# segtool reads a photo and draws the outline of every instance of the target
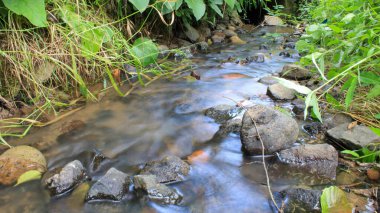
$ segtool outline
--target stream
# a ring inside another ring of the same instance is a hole
[[[297,58],[280,56],[285,36],[292,34],[294,29],[286,27],[275,27],[265,26],[239,36],[248,43],[244,45],[223,44],[211,46],[208,54],[197,54],[191,57],[195,72],[201,76],[201,80],[191,80],[184,78],[173,80],[160,80],[144,88],[137,90],[127,97],[123,98],[116,95],[108,95],[98,103],[89,104],[79,111],[64,118],[54,125],[39,129],[34,129],[31,134],[22,139],[23,143],[42,143],[40,149],[48,160],[48,170],[64,165],[73,160],[82,160],[86,158],[86,152],[97,149],[110,159],[91,175],[93,180],[99,179],[109,168],[114,167],[130,175],[135,175],[147,161],[160,159],[171,154],[186,160],[195,150],[202,153],[208,158],[201,162],[192,163],[190,172],[185,181],[169,184],[184,197],[179,205],[162,205],[155,202],[141,200],[131,192],[120,202],[83,202],[84,193],[79,190],[51,199],[38,180],[16,187],[4,188],[0,190],[1,211],[7,212],[181,212],[276,212],[269,196],[261,156],[245,156],[241,150],[240,134],[232,133],[222,138],[213,137],[221,125],[203,114],[206,109],[222,104],[233,105],[242,100],[247,107],[257,104],[282,107],[291,110],[290,102],[275,102],[266,95],[267,86],[258,82],[260,78],[280,72],[285,64],[297,62]],[[292,170],[281,164],[272,163],[272,156],[266,156],[272,190],[277,191],[300,185],[316,186],[324,182],[310,175]],[[266,54],[265,63],[253,63],[242,65],[233,62],[221,63],[229,57],[245,58],[258,53]],[[83,121],[85,125],[55,139],[57,126],[73,120]],[[307,134],[301,133],[300,143],[311,138]],[[296,54],[295,50],[289,49],[290,54]],[[265,44],[269,50],[259,48]],[[298,119],[300,127],[305,122]],[[271,37],[274,33],[281,36]]]

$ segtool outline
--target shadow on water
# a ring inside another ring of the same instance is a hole
[[[18,187],[0,190],[1,209],[7,212],[20,212],[25,209],[32,208],[29,212],[119,212],[232,212],[271,212],[264,172],[260,158],[243,156],[239,134],[231,134],[217,142],[210,142],[220,125],[204,115],[203,110],[221,104],[235,105],[234,101],[246,100],[252,104],[275,105],[266,94],[267,86],[257,82],[259,78],[279,72],[285,64],[295,62],[296,59],[279,56],[281,41],[271,40],[261,35],[265,33],[292,33],[292,28],[264,27],[241,37],[249,42],[245,45],[225,45],[213,48],[209,54],[193,56],[195,70],[201,77],[201,81],[190,81],[182,79],[169,81],[163,80],[136,92],[127,98],[109,97],[96,104],[90,104],[78,113],[65,119],[82,120],[87,124],[79,130],[60,136],[57,141],[51,141],[49,148],[44,149],[44,153],[48,160],[50,169],[63,165],[74,159],[83,159],[83,152],[96,148],[110,158],[109,162],[97,173],[92,176],[95,181],[111,166],[132,175],[136,174],[141,165],[148,161],[162,158],[167,155],[175,155],[184,158],[196,150],[203,150],[208,156],[208,161],[192,165],[191,173],[186,181],[172,185],[185,196],[183,202],[178,206],[166,206],[138,199],[131,193],[121,203],[82,203],[85,190],[73,193],[58,199],[48,200],[44,191],[40,189],[38,182],[32,182]],[[284,171],[281,165],[271,164],[268,157],[270,175],[274,189],[281,189],[291,185],[302,184],[307,177],[301,174],[297,177]],[[265,63],[252,63],[248,65],[241,65],[234,63],[220,63],[228,57],[245,58],[256,53],[264,53],[266,57]],[[49,127],[37,131],[23,139],[28,142],[50,140],[49,135],[54,134]],[[259,50],[262,44],[268,45],[268,50]],[[231,74],[240,74],[238,78],[231,78]],[[11,203],[17,199],[17,205]]]

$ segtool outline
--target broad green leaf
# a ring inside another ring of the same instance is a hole
[[[371,127],[370,128],[373,132],[379,136],[380,136],[380,129],[379,128]],[[378,119],[379,119],[379,118],[378,117]]]
[[[93,29],[85,31],[82,35],[81,40],[81,45],[82,55],[83,53],[85,57],[90,58],[92,57],[99,52],[102,46],[103,40],[103,39],[105,36],[105,31],[104,31],[100,28],[93,28],[92,26]]]
[[[232,9],[234,8],[236,1],[237,0],[225,0],[226,4]]]
[[[335,25],[329,25],[330,28],[336,33],[340,33],[342,30],[343,29]]]
[[[185,0],[185,1],[190,9],[193,11],[193,14],[196,19],[196,20],[200,20],[203,16],[204,15],[206,10],[206,6],[204,2],[204,0]]]
[[[344,109],[343,108],[339,101],[336,100],[332,95],[327,93],[326,96],[326,101],[330,104],[331,104],[333,108],[340,110]]]
[[[21,15],[25,17],[34,25],[39,27],[43,27],[47,26],[48,22],[47,21],[47,17],[45,7],[45,1],[43,0],[3,0],[4,5],[10,10],[15,13],[19,15]]]
[[[345,105],[346,109],[348,109],[353,99],[357,85],[357,77],[354,77],[351,83],[351,84],[348,89],[345,100]]]
[[[40,171],[35,170],[31,170],[29,171],[28,171],[24,173],[19,177],[15,186],[16,186],[25,182],[27,182],[33,180],[40,179],[42,174]]]
[[[136,7],[137,11],[138,9],[140,13],[143,13],[145,11],[149,4],[149,0],[129,0],[130,3],[135,7]]]
[[[355,14],[351,13],[348,14],[341,20],[347,24],[352,21],[352,20],[355,16]]]
[[[380,119],[380,113],[378,115],[377,113],[374,117],[377,119]]]
[[[158,56],[159,51],[157,47],[153,42],[153,41],[148,39],[142,38],[140,38],[135,41],[133,45],[129,51],[132,55],[142,66],[146,66],[155,62]]]
[[[318,100],[316,96],[315,92],[310,92],[307,96],[305,100],[305,105],[306,105],[304,113],[304,119],[308,118],[307,117],[308,111],[309,106],[310,108],[311,106],[314,114],[321,123],[322,121],[322,119],[321,114],[319,110]]]
[[[380,96],[380,85],[376,85],[368,92],[367,97],[368,98],[370,99],[375,98],[379,96]]]
[[[340,152],[343,154],[347,154],[351,155],[356,158],[359,158],[360,156],[357,152],[350,150],[344,150]]]
[[[325,188],[322,193],[320,200],[322,209],[322,213],[328,213],[347,212],[352,212],[352,208],[348,200],[344,191],[335,186],[330,186],[332,187]]]
[[[360,82],[369,84],[373,84],[380,85],[380,76],[372,72],[360,72]]]
[[[167,14],[179,9],[183,2],[183,0],[168,0],[162,3],[157,3],[157,8],[162,14],[163,15]]]
[[[299,93],[304,94],[306,95],[310,93],[311,91],[310,89],[306,87],[295,83],[296,82],[291,81],[281,78],[275,77],[275,78],[279,83],[288,88],[296,90]]]
[[[209,6],[221,17],[223,17],[222,11],[220,9],[216,4],[212,3],[210,3]]]

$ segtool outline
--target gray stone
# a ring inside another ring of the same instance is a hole
[[[349,123],[353,122],[353,119],[349,116],[345,114],[341,113],[334,114],[326,113],[323,115],[323,119],[325,128],[329,129],[333,128],[342,124]]]
[[[237,33],[233,32],[235,31],[229,30],[224,30],[224,32],[227,38],[229,38],[233,36],[237,36]]]
[[[257,81],[263,84],[270,85],[276,84],[279,82],[272,76],[267,76],[265,77],[264,77],[258,80],[260,81]]]
[[[345,123],[338,126],[327,131],[327,137],[328,141],[339,148],[355,150],[353,149],[359,149],[377,142],[380,142],[380,136],[376,135],[371,129],[367,127],[362,125],[358,125],[352,128],[353,129],[348,129],[348,125],[351,123]]]
[[[177,204],[182,201],[182,196],[174,189],[172,189],[165,185],[157,182],[157,179],[155,175],[136,175],[133,179],[135,189],[144,191],[151,200],[165,204]]]
[[[198,50],[202,53],[206,53],[209,47],[208,43],[203,41],[196,44]]]
[[[293,80],[302,80],[309,79],[311,78],[311,74],[309,70],[299,65],[293,64],[288,64],[284,66],[280,74],[282,77]]]
[[[265,54],[261,53],[258,53],[254,55],[249,57],[248,60],[249,62],[264,63],[265,61]]]
[[[213,43],[222,43],[225,39],[226,35],[225,37],[225,34],[220,32],[216,32],[211,38]]]
[[[322,191],[318,190],[304,189],[300,188],[296,188],[292,189],[288,189],[275,194],[275,198],[277,205],[282,206],[283,208],[283,212],[285,213],[296,212],[305,212],[316,213],[321,211],[320,208],[321,208],[320,203],[320,197],[322,193]]]
[[[281,162],[288,164],[292,166],[306,170],[308,173],[317,175],[321,177],[332,179],[336,179],[336,169],[338,165],[338,153],[332,145],[326,144],[316,144],[314,145],[308,144],[302,145],[281,151],[278,153],[278,157]]]
[[[264,24],[271,26],[279,26],[284,24],[284,23],[281,18],[277,17],[278,16],[273,16],[265,15],[264,22]]]
[[[67,164],[62,168],[54,169],[56,170],[51,171],[44,175],[42,182],[44,186],[44,187],[48,189],[51,195],[57,195],[71,190],[84,180],[86,179],[86,175],[85,170],[81,162],[77,160],[75,160]]]
[[[279,83],[271,85],[270,85],[267,90],[267,95],[271,97],[272,99],[277,100],[291,100],[295,98],[296,91],[288,88]]]
[[[217,24],[216,28],[214,29],[219,30],[226,30],[226,26],[223,24]]]
[[[257,133],[256,129],[252,120],[256,122],[258,131],[264,144],[265,152],[267,154],[271,154],[278,151],[289,148],[291,147],[298,137],[299,131],[298,125],[296,121],[292,118],[278,111],[271,108],[265,106],[257,105],[248,109],[245,113],[243,117],[241,132],[241,137],[242,145],[243,150],[248,154],[262,154],[262,146]]]
[[[139,174],[144,175],[154,175],[157,177],[157,181],[161,183],[164,183],[180,181],[184,180],[187,175],[189,174],[190,166],[185,162],[179,158],[175,156],[168,156],[159,161],[154,161],[146,163],[146,164]]]
[[[296,114],[298,116],[302,116],[304,115],[304,111],[306,107],[305,102],[304,100],[300,99],[296,99],[291,102],[291,103],[293,106],[292,110],[294,114]]]
[[[233,118],[238,115],[241,111],[241,109],[235,106],[227,105],[226,105],[222,104],[224,105],[220,105],[213,107],[210,108],[205,111],[205,115],[212,118],[218,123],[223,123]]]
[[[120,201],[127,192],[128,192],[130,183],[131,183],[130,179],[128,175],[114,168],[110,168],[104,176],[99,179],[90,189],[86,197],[86,201],[93,200],[107,200]]]
[[[195,28],[188,24],[185,25],[186,31],[185,29],[185,34],[190,41],[195,42],[200,38],[200,34],[199,33]]]
[[[230,133],[236,133],[238,134],[240,132],[242,124],[242,119],[240,118],[236,118],[229,120],[221,125],[219,131],[215,134],[220,137],[224,137],[228,135]]]

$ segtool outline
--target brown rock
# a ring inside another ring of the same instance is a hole
[[[378,170],[374,169],[368,169],[367,171],[367,175],[370,180],[375,181],[379,180],[380,176],[380,172]]]
[[[230,39],[232,44],[241,44],[239,45],[243,44],[246,44],[247,42],[241,39],[237,36],[232,36]]]
[[[46,167],[45,167],[40,164],[24,159],[20,159],[4,157],[1,157],[0,162],[0,184],[5,185],[13,185],[23,173],[24,173],[31,170],[37,170],[41,172],[45,172],[46,171]]]

